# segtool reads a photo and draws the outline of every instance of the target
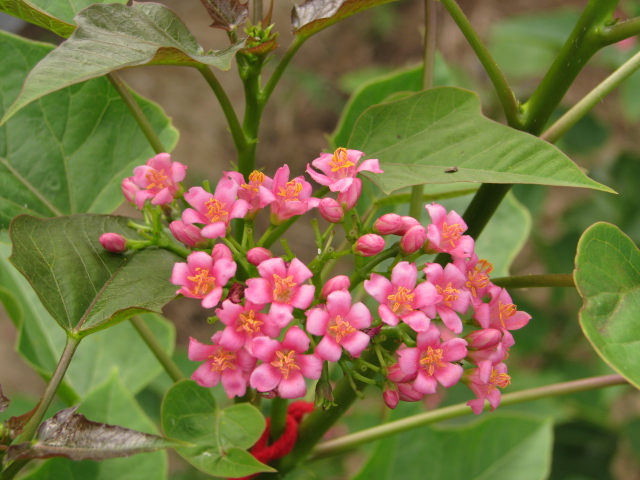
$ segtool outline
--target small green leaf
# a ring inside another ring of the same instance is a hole
[[[590,188],[613,193],[611,189],[586,177],[574,163],[555,147],[533,136],[494,122],[481,115],[478,96],[469,91],[451,87],[438,87],[409,96],[400,100],[369,108],[358,120],[349,142],[349,147],[363,151],[368,158],[378,158],[384,174],[364,173],[386,193],[410,186],[429,183],[475,182],[488,183],[525,183]]]
[[[362,470],[353,480],[391,480],[399,478],[400,473],[403,480],[541,480],[547,478],[551,468],[552,426],[551,421],[534,419],[529,417],[501,414],[493,414],[471,424],[457,427],[422,427],[380,441]]]
[[[294,34],[306,37],[310,36],[338,22],[343,19],[368,8],[397,0],[307,0],[301,5],[295,5],[292,14],[292,25]]]
[[[220,411],[210,390],[199,386],[190,379],[175,384],[167,393],[162,404],[162,424],[164,433],[169,437],[196,444],[194,448],[179,448],[175,450],[197,468],[211,475],[226,477],[241,477],[260,472],[274,472],[274,469],[261,463],[246,450],[256,442],[264,431],[266,423],[261,413],[254,407],[246,403],[237,404]]]
[[[133,167],[144,163],[154,152],[117,92],[106,79],[95,79],[52,94],[25,108],[0,128],[0,231],[7,228],[12,218],[22,213],[40,216],[55,216],[86,212],[111,213],[122,201],[120,183],[123,178],[132,174]],[[23,38],[0,32],[0,49],[3,53],[0,74],[3,80],[0,84],[0,116],[11,102],[17,98],[25,78],[36,63],[55,47],[30,41]],[[148,101],[136,96],[137,101],[168,151],[176,145],[178,134],[160,108]]]
[[[607,223],[596,223],[584,232],[578,244],[574,277],[578,291],[583,299],[583,306],[580,312],[580,323],[584,333],[599,355],[614,369],[639,389],[640,387],[640,310],[640,252],[631,240],[615,226]]]
[[[144,249],[120,255],[110,253],[103,249],[99,242],[100,235],[107,232],[115,232],[134,239],[142,239],[135,230],[127,226],[128,218],[85,214],[44,220],[24,215],[18,217],[11,223],[10,234],[13,244],[12,262],[29,281],[45,307],[64,330],[83,336],[118,323],[135,314],[147,311],[161,312],[161,307],[174,298],[176,289],[169,281],[174,264],[183,258],[163,249]]]
[[[128,67],[151,65],[212,66],[222,70],[229,69],[236,52],[244,46],[242,41],[222,50],[205,53],[191,33],[173,11],[161,5],[152,3],[135,3],[130,7],[118,4],[97,4],[82,10],[75,18],[78,27],[71,37],[54,50],[36,66],[28,76],[20,96],[5,114],[2,123],[6,121],[18,111],[33,101],[57,90]]]
[[[71,4],[65,2],[54,2],[52,6],[54,9],[55,13],[48,11],[37,3],[48,3],[40,1],[19,0],[0,0],[0,11],[22,19],[33,24],[51,31],[65,38],[72,34],[76,27],[72,23],[71,18],[59,11],[55,11],[56,5],[66,7]],[[61,20],[61,16],[67,17],[68,21]]]

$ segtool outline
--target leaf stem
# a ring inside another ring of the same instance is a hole
[[[599,35],[603,45],[610,45],[634,36],[640,34],[640,17],[636,17],[610,26],[606,26],[600,30]]]
[[[175,363],[171,357],[160,344],[157,338],[141,317],[136,315],[130,318],[131,323],[142,339],[149,348],[171,379],[175,382],[185,379],[185,377]]]
[[[317,445],[309,459],[319,459],[338,454],[366,443],[436,422],[472,414],[470,407],[462,403],[416,415],[374,427],[336,439],[327,441]],[[624,384],[628,382],[620,375],[615,374],[604,376],[594,377],[535,388],[503,395],[501,401],[502,406],[512,405],[554,396],[570,394],[595,389]]]
[[[546,275],[530,275],[503,277],[492,279],[492,283],[504,288],[522,288],[545,287],[570,287],[575,288],[574,276],[570,274],[548,274]]]
[[[278,397],[272,398],[270,409],[270,438],[272,443],[281,437],[285,430],[288,405],[288,400]]]
[[[167,151],[156,132],[134,97],[132,93],[122,78],[116,72],[112,72],[107,74],[108,79],[116,90],[130,111],[155,153],[162,153]]]
[[[503,108],[508,124],[513,127],[518,129],[522,124],[521,112],[519,103],[515,96],[504,75],[486,47],[483,43],[467,18],[464,14],[455,0],[440,0],[458,26],[477,56],[488,75],[495,89]]]
[[[625,80],[640,68],[640,52],[638,52],[621,66],[576,104],[542,134],[540,138],[549,142],[554,143],[570,129],[605,97],[610,93]]]

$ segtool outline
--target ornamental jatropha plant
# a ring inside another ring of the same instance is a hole
[[[297,478],[314,467],[305,464],[380,440],[360,472],[327,473],[360,479],[401,468],[403,478],[424,478],[425,467],[437,478],[470,479],[499,468],[506,477],[540,479],[549,476],[552,433],[549,419],[496,411],[497,407],[622,384],[640,386],[639,253],[633,242],[611,223],[589,226],[578,243],[573,274],[509,276],[509,267],[528,234],[529,215],[509,192],[514,183],[581,188],[609,195],[615,191],[589,177],[554,144],[640,65],[627,43],[640,32],[640,17],[625,19],[616,0],[586,0],[554,62],[528,98],[518,98],[493,57],[455,0],[425,0],[424,56],[420,64],[371,80],[354,92],[325,148],[316,158],[294,159],[282,151],[278,165],[262,161],[259,124],[265,107],[294,56],[314,34],[330,28],[338,33],[344,19],[394,0],[309,0],[293,5],[291,26],[273,23],[274,1],[201,0],[214,28],[226,31],[228,46],[206,52],[175,13],[159,3],[78,3],[68,7],[32,0],[0,0],[0,10],[49,30],[65,39],[56,47],[1,32],[0,221],[0,299],[19,332],[18,351],[48,383],[35,407],[17,410],[0,389],[0,411],[13,415],[0,424],[0,480],[62,478],[169,478],[165,448],[174,448],[186,462],[186,477]],[[178,136],[160,107],[133,93],[117,71],[149,65],[188,66],[200,72],[221,106],[237,156],[199,185],[190,180],[189,159],[171,153]],[[545,312],[538,306],[522,307],[516,289],[530,287],[576,287],[584,302],[577,316],[586,339],[615,373],[545,385],[542,379],[531,381],[518,347],[539,335]],[[436,77],[436,15],[450,15],[484,67],[502,109],[502,124],[482,116],[478,95]],[[208,334],[188,341],[185,362],[174,362],[174,327],[161,316],[163,306],[180,296],[200,305]],[[618,69],[560,117],[555,112],[573,81],[597,52],[616,43]],[[218,78],[235,63],[245,96],[242,118]],[[295,251],[289,229],[298,221],[305,225],[311,250]],[[446,419],[481,416],[453,429],[427,426]],[[112,215],[123,199],[130,205],[131,217]],[[279,32],[293,28],[291,44],[282,47]],[[425,459],[414,472],[405,457]]]

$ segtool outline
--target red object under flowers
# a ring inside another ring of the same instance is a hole
[[[297,439],[298,433],[298,426],[303,416],[315,409],[312,402],[297,401],[290,404],[287,411],[285,429],[281,436],[271,445],[267,445],[270,431],[270,418],[266,418],[266,427],[261,437],[251,449],[250,452],[256,459],[263,463],[267,464],[272,461],[283,457],[289,453],[293,448]],[[243,478],[238,480],[249,480],[260,474],[254,474]]]

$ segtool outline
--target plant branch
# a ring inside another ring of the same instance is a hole
[[[112,72],[106,75],[108,79],[116,90],[130,111],[151,146],[156,154],[166,152],[167,151],[153,127],[137,102],[123,79],[116,72]]]
[[[338,454],[366,443],[426,425],[440,421],[472,414],[470,407],[465,404],[457,404],[452,406],[441,408],[374,427],[336,439],[327,441],[317,445],[309,460],[323,458]],[[555,384],[503,395],[501,402],[502,407],[553,396],[570,394],[594,389],[623,384],[628,382],[620,375],[615,374]]]
[[[522,124],[521,112],[519,103],[515,96],[504,75],[493,58],[464,14],[455,0],[440,0],[458,26],[477,56],[488,75],[495,89],[503,108],[508,124],[513,127],[519,129]]]
[[[604,98],[625,80],[640,68],[640,52],[638,52],[590,92],[544,132],[540,138],[554,144],[560,138]]]
[[[530,275],[503,277],[492,279],[492,283],[504,288],[522,288],[545,287],[571,287],[575,288],[574,276],[570,274],[549,274],[547,275]]]
[[[636,17],[610,26],[606,26],[599,31],[599,36],[603,45],[610,45],[634,36],[640,34],[640,17]]]
[[[141,317],[136,315],[130,318],[131,323],[137,332],[173,381],[177,382],[184,379],[184,376],[171,357],[160,344],[157,338]]]

